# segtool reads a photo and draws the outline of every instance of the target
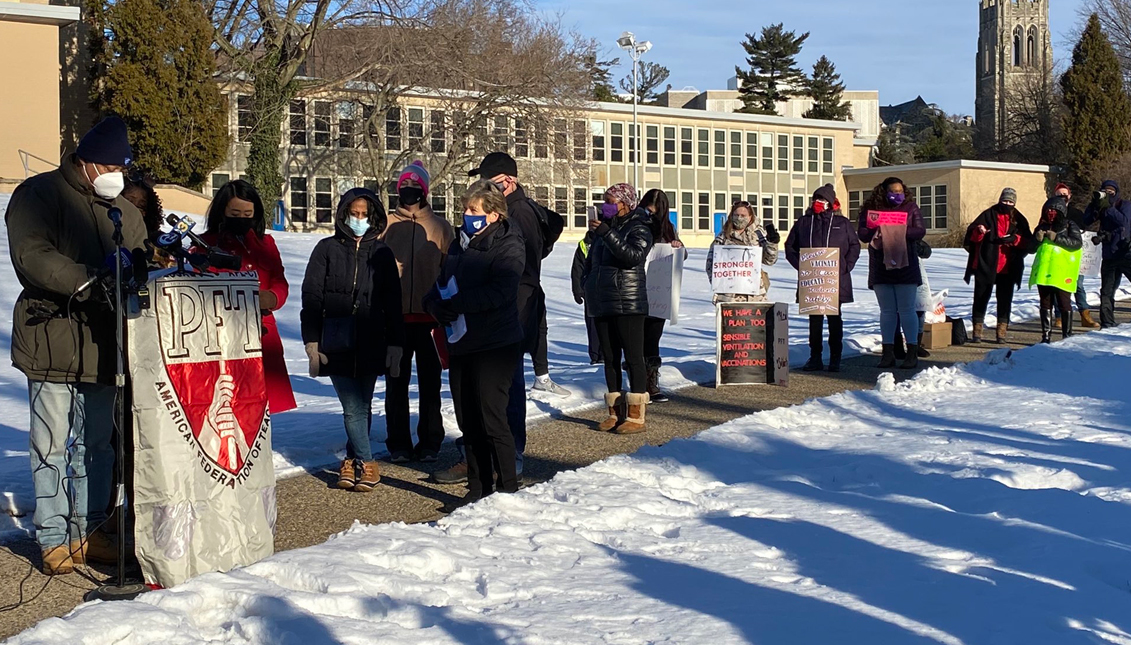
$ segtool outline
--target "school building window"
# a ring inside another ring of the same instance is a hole
[[[624,123],[610,123],[610,161],[614,163],[623,163],[624,159]]]
[[[355,137],[356,131],[355,123],[358,112],[356,103],[347,101],[337,103],[338,137],[337,142],[338,148],[354,148],[356,141]]]
[[[589,124],[592,136],[592,155],[594,161],[604,161],[606,153],[605,149],[606,143],[606,136],[605,122],[601,121],[593,121]]]
[[[252,97],[248,95],[238,95],[236,103],[237,105],[237,141],[249,142],[252,129]]]
[[[766,196],[762,198],[762,212],[763,222],[773,222],[774,218],[774,201],[772,196]]]
[[[331,103],[327,101],[315,101],[313,107],[313,145],[317,147],[328,147],[330,144],[331,132]]]
[[[653,165],[659,165],[659,127],[655,125],[648,125],[645,130],[646,138],[646,156],[645,163]]]
[[[538,159],[546,159],[549,155],[549,148],[547,126],[544,124],[536,126],[534,133],[534,157]]]
[[[212,194],[214,198],[218,193],[221,187],[230,181],[230,175],[226,173],[213,173],[211,177]]]
[[[818,153],[818,137],[807,137],[807,144],[808,166],[808,173],[815,174],[819,172]]]
[[[291,177],[289,181],[289,192],[290,218],[292,222],[299,222],[306,223],[308,215],[308,204],[307,181],[306,177]]]
[[[805,210],[805,197],[800,195],[795,195],[793,198],[793,212],[792,223],[795,223],[803,217]]]
[[[714,166],[718,168],[726,168],[726,132],[722,130],[714,130]]]
[[[332,183],[330,178],[315,178],[315,214],[317,223],[331,223],[333,219],[332,190]]]
[[[773,146],[773,134],[762,134],[762,171],[774,171],[773,156],[774,149]]]
[[[706,129],[698,129],[697,134],[697,158],[698,166],[706,168],[710,166],[710,131]]]
[[[680,226],[681,230],[692,230],[694,226],[694,217],[693,192],[682,192],[680,204]]]
[[[664,138],[663,142],[664,150],[664,164],[670,166],[676,166],[676,127],[664,126]]]
[[[710,193],[703,192],[698,194],[698,216],[697,229],[701,231],[709,231],[711,228]]]
[[[585,229],[588,223],[586,198],[587,188],[575,188],[573,192],[573,227],[579,229]]]
[[[289,140],[291,145],[300,146],[307,146],[306,115],[306,101],[303,99],[295,99],[290,102],[289,109]]]
[[[748,132],[746,135],[746,166],[747,170],[757,170],[758,164],[758,134],[754,132]]]
[[[691,167],[694,163],[693,156],[693,143],[692,139],[693,131],[691,128],[681,128],[680,138],[681,137],[681,156],[680,165]]]
[[[778,155],[778,172],[789,172],[789,161],[788,157],[789,153],[789,135],[777,135]]]
[[[573,123],[573,159],[576,161],[586,161],[588,155],[586,146],[587,140],[586,123],[582,120],[575,120]]]
[[[545,205],[549,203],[550,189],[546,186],[540,186],[535,188],[535,200],[541,204]]]
[[[554,197],[553,210],[559,214],[568,213],[568,207],[569,189],[566,187],[554,187]]]
[[[386,190],[388,207],[387,210],[391,212],[397,209],[399,204],[397,185],[397,181],[389,181],[386,185]]]
[[[521,117],[516,117],[514,121],[515,158],[525,158],[529,156],[529,138],[527,127],[525,122]]]
[[[444,153],[446,150],[446,138],[445,113],[439,110],[435,110],[430,113],[430,149],[432,153]]]
[[[798,136],[796,135],[792,137],[793,149],[793,172],[799,174],[804,173],[804,166],[805,162],[804,157],[804,136]]]
[[[936,230],[946,230],[948,226],[947,200],[948,192],[946,185],[936,185],[932,186],[921,186],[913,187],[911,191],[916,195],[915,199],[920,208],[926,228]]]
[[[402,142],[401,133],[401,111],[399,107],[392,107],[387,110],[385,118],[386,149],[390,151],[400,151]]]
[[[781,231],[788,231],[789,227],[789,207],[790,205],[789,196],[785,195],[778,195],[778,223],[777,228]]]
[[[724,193],[715,193],[715,205],[714,212],[718,213],[720,212],[725,213],[729,212],[727,201],[727,195]]]
[[[568,153],[569,147],[568,140],[567,119],[554,119],[554,158],[563,160],[568,158]]]
[[[736,131],[730,131],[730,167],[737,170],[742,168],[742,132]]]
[[[834,171],[834,142],[832,138],[822,138],[822,174],[828,175],[832,175]]]
[[[436,186],[431,187],[429,194],[430,205],[434,214],[442,218],[446,219],[447,215],[448,202],[447,197],[447,190],[445,185],[441,184]]]
[[[421,148],[424,134],[424,110],[420,108],[409,108],[408,113],[408,147],[413,150]]]

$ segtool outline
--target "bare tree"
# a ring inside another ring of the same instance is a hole
[[[1064,163],[1067,158],[1063,135],[1063,101],[1059,91],[1060,83],[1052,76],[1022,76],[1007,87],[1006,96],[1007,116],[998,149],[993,156],[1002,161],[1056,165]]]
[[[1131,82],[1131,0],[1086,0],[1078,10],[1082,25],[1093,13],[1098,17],[1104,33],[1110,40],[1115,50],[1126,80]]]

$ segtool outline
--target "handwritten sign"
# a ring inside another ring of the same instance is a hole
[[[874,226],[907,225],[907,213],[902,211],[868,211],[868,217]]]
[[[715,294],[761,295],[761,264],[762,248],[758,246],[720,246],[714,246],[713,253],[711,282]]]
[[[1082,257],[1079,275],[1081,277],[1099,277],[1102,263],[1102,246],[1093,244],[1092,239],[1095,235],[1095,233],[1084,231],[1084,242],[1082,250]]]
[[[771,384],[788,386],[789,359],[788,330],[788,306],[783,304],[759,303],[719,303],[717,310],[717,358],[716,385]]]
[[[649,309],[649,316],[669,320],[673,325],[678,323],[684,253],[682,248],[674,249],[671,244],[656,244],[648,255],[645,267]]]
[[[802,248],[800,254],[798,281],[799,314],[804,315],[816,315],[821,316],[840,315],[839,297],[840,263],[840,248]]]

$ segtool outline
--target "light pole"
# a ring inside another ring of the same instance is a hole
[[[639,173],[640,157],[642,153],[642,148],[639,135],[637,108],[638,104],[638,64],[640,56],[650,50],[653,45],[648,41],[637,42],[633,33],[625,31],[617,41],[620,47],[628,52],[633,62],[633,126],[630,140],[633,144],[634,178],[634,186],[639,192],[640,186]]]

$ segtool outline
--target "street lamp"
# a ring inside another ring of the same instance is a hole
[[[633,129],[632,134],[634,169],[634,186],[639,192],[640,188],[639,171],[639,160],[642,152],[640,144],[637,110],[638,100],[638,63],[640,56],[650,50],[653,45],[648,41],[637,42],[633,33],[625,31],[617,41],[618,46],[628,52],[633,62]]]

